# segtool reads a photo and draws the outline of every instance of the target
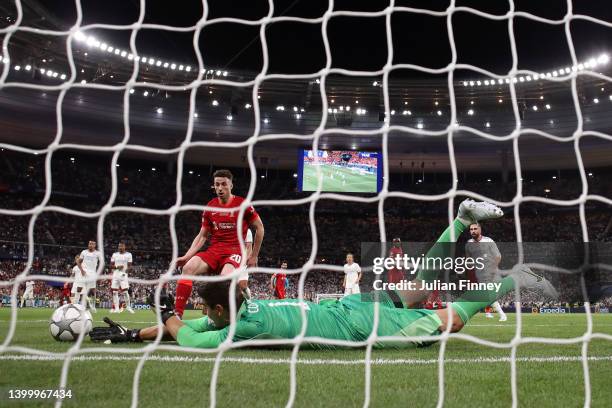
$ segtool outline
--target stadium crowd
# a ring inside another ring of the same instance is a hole
[[[166,272],[170,264],[172,249],[170,230],[171,217],[167,215],[150,215],[128,211],[115,211],[104,214],[104,249],[107,259],[122,239],[135,257],[133,278],[152,280]],[[334,200],[319,200],[314,213],[318,246],[316,264],[342,265],[346,252],[354,252],[358,260],[361,242],[380,242],[378,204],[347,204]],[[57,276],[68,276],[74,256],[85,248],[88,240],[97,240],[98,217],[80,217],[49,209],[36,215],[33,228],[34,260],[30,273]],[[47,204],[92,213],[98,212],[109,200],[112,186],[110,177],[102,176],[110,170],[110,158],[57,154],[52,161],[52,193]],[[285,258],[292,269],[299,267],[307,261],[311,251],[313,236],[309,221],[309,205],[287,206],[257,206],[266,228],[266,234],[259,260],[260,266],[275,267]],[[117,170],[117,193],[113,206],[164,209],[176,203],[176,177],[172,166],[157,162],[121,162]],[[449,223],[448,201],[428,202],[427,206],[416,200],[390,198],[385,200],[384,221],[388,240],[398,236],[405,242],[432,242]],[[45,192],[44,157],[2,152],[0,156],[0,195],[3,208],[18,210],[32,209],[41,204]],[[563,207],[527,202],[520,206],[521,239],[525,242],[583,242],[581,221],[577,207]],[[28,230],[32,214],[0,216],[3,226],[0,230],[0,281],[7,282],[23,271],[28,251]],[[523,180],[524,195],[542,195],[558,199],[576,198],[581,192],[581,178],[568,176],[553,179],[533,173],[533,178]],[[264,171],[256,186],[254,200],[299,198],[307,195],[294,190],[295,181],[290,171]],[[212,168],[185,167],[183,176],[182,204],[202,204],[212,197],[209,180]],[[586,221],[590,241],[612,242],[612,217],[608,207],[589,201],[586,206]],[[409,191],[420,194],[436,194],[448,188],[444,176],[427,176],[427,181],[409,174],[391,175],[391,190]],[[515,182],[497,183],[476,175],[468,175],[460,184],[460,188],[500,200],[511,200],[516,190]],[[313,299],[317,293],[341,293],[342,274],[325,271],[311,271],[305,283],[305,298]],[[201,211],[180,211],[175,218],[179,254],[186,250],[199,228]],[[483,224],[483,233],[499,242],[517,242],[516,227],[513,208],[506,208],[505,218]],[[612,197],[612,171],[601,170],[594,176],[589,176],[589,193]],[[270,297],[269,275],[253,273],[251,284],[253,294],[260,298]],[[232,169],[236,176],[234,192],[245,196],[248,189],[249,174],[247,169]],[[98,297],[105,302],[110,295],[109,280],[98,282]],[[135,283],[132,288],[135,301],[143,300],[149,287]],[[297,274],[289,277],[289,297],[297,294]],[[48,296],[45,282],[37,282],[35,292],[40,296]],[[0,294],[6,295],[12,287],[0,286]],[[456,197],[455,206],[463,198]]]

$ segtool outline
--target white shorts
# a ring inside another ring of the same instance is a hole
[[[77,293],[85,293],[90,290],[92,289],[96,289],[96,283],[94,282],[87,282],[79,280],[74,282],[71,291],[72,294],[76,294],[78,289],[80,291]]]
[[[476,269],[475,274],[479,283],[493,283],[498,282],[502,280],[502,276],[498,268],[492,269]]]
[[[27,290],[29,289],[26,289],[23,294],[23,298],[26,299],[34,299],[33,290],[34,289]]]
[[[358,284],[355,284],[351,287],[346,287],[345,290],[344,295],[346,296],[354,294],[358,294],[360,293],[360,289]]]
[[[121,277],[113,277],[111,284],[111,289],[116,290],[120,289],[123,290],[127,290],[129,287],[129,283],[126,275]]]

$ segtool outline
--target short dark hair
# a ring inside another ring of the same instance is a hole
[[[230,306],[230,287],[231,281],[220,281],[218,282],[210,282],[200,285],[197,290],[198,295],[201,297],[208,306],[213,307],[218,304],[224,307],[222,308],[229,310]],[[235,289],[235,296],[236,308],[239,308],[242,304],[244,300],[241,289],[237,286]]]
[[[233,181],[233,175],[230,170],[224,169],[219,169],[221,170],[216,170],[213,174],[213,179],[217,177],[222,177],[227,178],[231,181]]]
[[[481,224],[477,221],[470,223],[469,226],[470,228],[472,225],[476,225],[480,227],[481,227]]]

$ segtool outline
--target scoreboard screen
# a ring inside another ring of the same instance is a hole
[[[298,180],[298,187],[300,191],[316,191],[319,181],[321,181],[321,191],[334,192],[377,193],[382,187],[382,154],[378,152],[332,150],[321,150],[315,151],[302,149],[299,155]]]

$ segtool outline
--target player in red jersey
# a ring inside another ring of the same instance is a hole
[[[60,297],[60,305],[62,305],[71,303],[70,299],[72,286],[70,282],[65,282],[62,289]]]
[[[271,277],[270,288],[273,292],[273,296],[278,299],[286,299],[286,290],[288,286],[288,282],[287,277],[285,273],[276,273]],[[282,261],[280,268],[284,270],[287,269],[288,265],[287,261]]]
[[[207,206],[215,208],[203,212],[201,228],[185,255],[177,259],[177,266],[183,266],[182,274],[187,276],[200,275],[225,275],[233,273],[235,269],[239,267],[244,255],[248,256],[246,263],[247,267],[256,267],[258,256],[264,236],[264,227],[255,209],[251,205],[244,210],[243,223],[238,229],[239,208],[245,199],[232,194],[233,182],[233,174],[228,170],[218,170],[213,173],[214,189],[217,197],[208,202]],[[182,279],[177,282],[175,311],[177,315],[182,316],[187,300],[191,294],[193,281],[189,279]],[[255,235],[251,254],[242,254],[238,237],[239,232],[245,240],[249,227],[255,230]],[[239,286],[248,298],[248,274],[244,273],[239,278]],[[210,236],[210,242],[208,248],[200,253],[200,250]]]
[[[406,278],[403,271],[394,268],[388,271],[387,279],[389,283],[398,283]],[[401,245],[401,241],[399,237],[393,238],[393,244],[389,251],[389,257],[394,258],[399,255],[401,258],[403,255],[403,250]]]

